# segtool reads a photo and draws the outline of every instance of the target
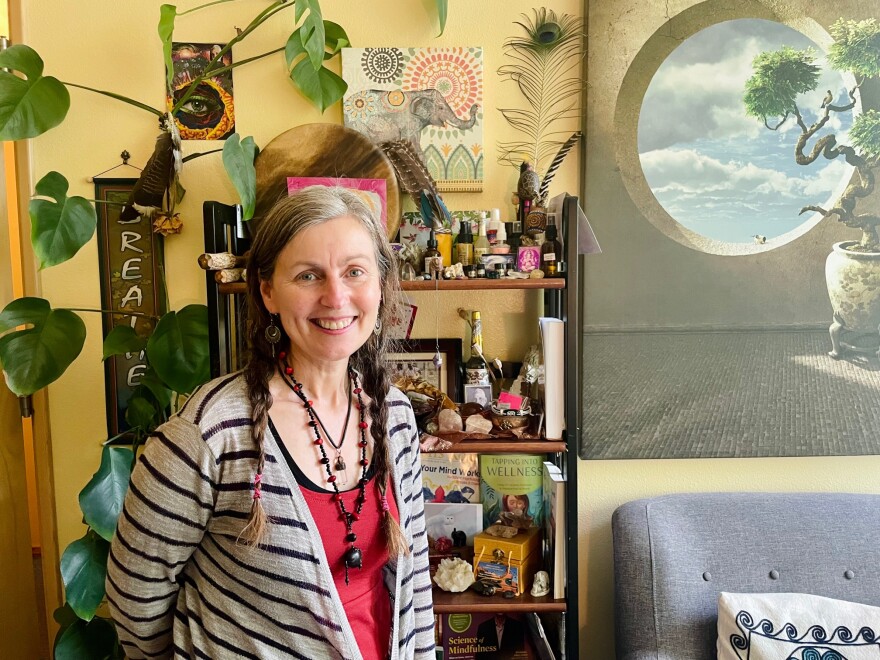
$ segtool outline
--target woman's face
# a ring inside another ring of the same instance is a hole
[[[518,514],[524,513],[525,509],[525,505],[523,501],[518,497],[514,495],[508,495],[507,500],[508,510],[513,513]]]
[[[261,282],[261,291],[266,308],[271,313],[280,315],[281,323],[290,340],[292,353],[317,362],[345,361],[366,342],[375,326],[381,297],[381,288],[377,256],[369,233],[360,221],[350,216],[343,216],[303,230],[281,250],[271,280]]]
[[[478,405],[485,406],[488,402],[487,397],[484,390],[479,389],[474,392],[474,399],[475,403],[480,404]]]

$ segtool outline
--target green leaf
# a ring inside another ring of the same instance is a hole
[[[294,68],[290,75],[292,79],[302,92],[322,113],[329,107],[341,99],[347,89],[347,83],[339,76],[326,68],[322,67],[316,71],[311,66],[309,60],[303,58]]]
[[[124,324],[120,324],[113,328],[104,340],[103,345],[103,359],[105,360],[111,356],[129,353],[138,353],[146,347],[147,339],[138,335],[131,326]]]
[[[110,544],[90,529],[84,537],[71,543],[64,551],[61,561],[61,572],[67,601],[78,617],[87,621],[92,619],[105,594],[106,565]]]
[[[73,257],[94,235],[97,224],[97,215],[95,210],[85,198],[79,196],[67,197],[69,185],[65,177],[59,173],[52,171],[47,174],[36,184],[35,195],[52,199],[32,199],[29,205],[29,212],[32,223],[31,239],[34,250],[40,261],[40,269],[62,263]]]
[[[309,8],[309,12],[302,25],[303,30],[301,33],[302,43],[308,55],[314,70],[319,70],[323,66],[325,43],[325,29],[320,6],[317,0],[297,0],[297,7],[302,3]]]
[[[440,28],[440,32],[437,36],[442,36],[446,26],[448,10],[448,0],[436,0],[438,12]]]
[[[208,318],[207,307],[203,305],[189,305],[179,312],[167,312],[159,321],[147,344],[147,355],[149,361],[159,378],[173,390],[180,393],[189,393],[198,385],[208,380],[210,375],[208,333]]]
[[[158,25],[158,33],[162,43],[163,51],[163,55],[166,71],[166,84],[168,89],[171,90],[173,75],[172,46],[172,38],[177,11],[176,6],[168,4],[163,4],[160,8],[160,19]]]
[[[0,314],[0,335],[22,325],[32,326],[25,329],[11,332],[0,337],[0,360],[9,388],[19,396],[32,394],[59,378],[82,350],[86,334],[84,322],[74,313],[65,309],[53,310],[45,299],[26,297],[12,301]]]
[[[0,70],[0,141],[15,140],[35,137],[60,124],[65,118],[70,106],[70,96],[65,86],[54,77],[42,76],[44,62],[35,51],[26,45],[18,44],[0,52],[0,66],[7,71]],[[24,75],[25,79],[15,75],[14,70]]]
[[[71,608],[69,604],[65,602],[63,605],[55,609],[53,613],[53,619],[62,627],[66,627],[71,625],[79,619]]]
[[[158,425],[160,411],[154,402],[142,395],[133,394],[129,399],[125,415],[125,420],[132,429],[142,429],[148,433]]]
[[[157,376],[154,369],[148,367],[143,373],[140,382],[140,386],[148,389],[162,410],[166,409],[170,406],[171,400],[171,392]]]
[[[110,621],[101,617],[97,617],[88,622],[79,619],[68,627],[61,629],[56,637],[53,654],[55,660],[103,660],[124,657],[119,650],[119,643],[114,624]]]
[[[99,469],[79,495],[79,503],[87,524],[106,541],[111,541],[115,531],[118,517],[121,511],[128,488],[135,454],[128,448],[104,446]]]
[[[325,38],[325,45],[330,51],[329,55],[332,56],[340,52],[342,48],[348,47],[351,43],[349,38],[343,27],[333,22],[324,20]]]
[[[239,134],[235,133],[227,139],[224,145],[222,158],[227,174],[234,185],[239,195],[243,209],[242,220],[247,221],[253,217],[255,207],[256,191],[256,174],[254,163],[257,151],[253,138],[249,136],[241,140]]]

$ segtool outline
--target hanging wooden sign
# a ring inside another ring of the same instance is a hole
[[[126,221],[120,219],[121,206],[128,198],[137,179],[95,178],[95,199],[102,203],[97,203],[101,295],[102,309],[113,312],[134,312],[148,316],[130,316],[122,314],[103,314],[103,333],[105,337],[118,324],[128,324],[141,336],[147,337],[155,327],[156,318],[166,311],[162,241],[152,230],[152,221],[141,216],[134,220]],[[111,357],[105,362],[106,404],[109,437],[113,437],[128,430],[125,414],[129,400],[147,368],[144,351]]]

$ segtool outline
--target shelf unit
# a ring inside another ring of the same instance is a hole
[[[448,453],[526,453],[545,454],[559,466],[566,480],[566,599],[534,598],[528,592],[514,599],[487,598],[470,591],[460,594],[451,594],[434,588],[434,613],[514,611],[512,612],[562,613],[560,636],[564,658],[573,659],[579,657],[577,503],[577,451],[582,415],[581,356],[580,258],[578,254],[577,197],[566,196],[563,206],[561,235],[565,241],[566,278],[553,279],[449,280],[401,282],[404,291],[521,290],[542,290],[544,294],[544,315],[565,320],[564,353],[568,367],[565,374],[565,429],[563,438],[531,441],[509,440],[464,440],[453,445]],[[230,372],[243,348],[237,328],[239,311],[234,302],[236,294],[245,293],[245,283],[216,284],[212,272],[206,272],[212,376]],[[235,207],[215,202],[204,202],[205,251],[243,254],[249,242],[245,227],[236,223]]]

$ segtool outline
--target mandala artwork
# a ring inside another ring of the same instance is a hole
[[[451,48],[345,48],[342,53],[343,77],[349,85],[343,104],[345,125],[368,136],[377,143],[402,139],[409,140],[423,159],[441,191],[478,191],[482,189],[483,163],[482,134],[482,49],[477,47]]]

